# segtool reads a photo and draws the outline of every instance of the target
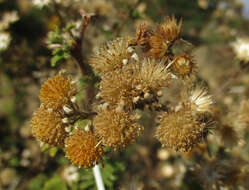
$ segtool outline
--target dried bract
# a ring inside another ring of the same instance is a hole
[[[103,152],[102,145],[96,140],[91,131],[76,130],[76,131],[71,134],[65,141],[65,147],[66,157],[67,157],[75,164],[80,167],[90,168],[97,164],[100,159],[102,159]]]

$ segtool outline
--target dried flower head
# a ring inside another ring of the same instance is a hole
[[[136,33],[136,39],[132,40],[131,45],[140,45],[138,46],[142,47],[143,51],[146,52],[148,51],[150,47],[149,46],[149,40],[152,34],[152,31],[148,29],[148,27],[145,23],[143,24],[142,24],[137,28]]]
[[[105,146],[108,146],[114,148],[115,150],[124,148],[130,144],[135,140],[135,138],[139,136],[143,130],[143,127],[136,123],[137,121],[136,117],[126,112],[122,111],[116,111],[115,109],[111,109],[109,110],[104,110],[100,111],[96,117],[95,117],[93,122],[94,128],[94,133],[101,141]]]
[[[213,105],[213,101],[211,95],[208,95],[208,93],[204,87],[200,86],[199,86],[193,90],[192,91],[188,99],[189,104],[190,102],[191,108],[194,112],[212,112],[211,106]]]
[[[180,55],[174,57],[173,63],[170,68],[171,68],[172,73],[178,77],[182,79],[186,79],[195,74],[197,67],[195,62],[192,56],[186,53],[184,53]]]
[[[40,92],[40,99],[41,103],[45,105],[45,106],[54,110],[60,109],[64,106],[69,102],[71,101],[71,98],[77,94],[77,91],[76,84],[71,81],[70,77],[62,75],[63,74],[59,74],[54,76],[49,79],[43,84],[41,89]]]
[[[176,19],[173,15],[172,17],[169,17],[157,28],[156,33],[160,33],[164,38],[172,43],[173,42],[179,38],[182,27],[182,19],[178,24]]]
[[[249,38],[238,38],[233,44],[232,42],[232,47],[234,52],[235,52],[237,58],[241,61],[249,62]]]
[[[148,98],[152,97],[152,94],[156,94],[163,87],[168,86],[169,82],[170,76],[166,68],[163,64],[156,62],[155,60],[145,59],[144,61],[135,65],[131,65],[125,70],[119,73],[114,73],[107,77],[103,78],[100,84],[101,88],[101,95],[103,99],[107,102],[112,105],[118,105],[122,99],[126,107],[131,108],[134,102],[134,99],[139,99],[139,97]]]
[[[65,141],[65,147],[66,157],[67,157],[75,164],[80,167],[90,168],[97,164],[100,159],[102,159],[103,151],[102,146],[96,139],[93,135],[91,131],[76,130],[76,131],[71,134],[70,135]]]
[[[62,121],[62,117],[61,116],[58,112],[54,112],[42,105],[41,105],[36,112],[35,111],[31,120],[32,132],[33,135],[36,139],[48,144],[52,146],[64,146],[64,141],[68,134],[65,130],[65,125]]]
[[[150,49],[148,52],[148,56],[158,59],[158,58],[162,58],[165,54],[170,46],[179,38],[182,26],[182,22],[181,20],[178,24],[177,22],[175,18],[176,17],[168,17],[165,21],[165,22],[158,26],[158,27],[149,40]]]
[[[179,111],[166,112],[162,113],[160,117],[161,119],[159,123],[159,125],[156,132],[156,136],[162,144],[164,146],[175,150],[176,151],[180,151],[185,152],[190,150],[198,143],[202,140],[203,134],[205,128],[205,124],[199,124],[194,117],[193,117],[191,112],[192,112],[190,108],[186,106],[185,106],[178,110]]]
[[[103,75],[107,73],[116,71],[120,71],[124,65],[126,65],[129,60],[131,56],[131,53],[128,48],[129,46],[129,40],[126,38],[118,38],[108,43],[104,46],[100,48],[99,52],[96,53],[89,61],[90,64],[94,69],[96,71]]]

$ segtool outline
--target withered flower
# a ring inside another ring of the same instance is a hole
[[[183,54],[175,56],[173,60],[172,65],[170,67],[173,74],[182,79],[185,79],[190,77],[194,75],[196,72],[197,67],[195,62],[192,56],[186,53],[183,53]]]
[[[63,147],[64,145],[64,141],[68,134],[65,130],[65,125],[62,121],[62,117],[61,117],[60,113],[52,111],[52,110],[46,108],[45,106],[41,105],[36,112],[35,111],[31,120],[32,132],[33,135],[36,139],[48,144],[52,146],[59,146]]]
[[[140,62],[135,65],[131,65],[121,72],[116,74],[115,73],[107,77],[103,78],[100,84],[101,88],[101,95],[103,99],[107,102],[112,105],[118,105],[122,99],[126,107],[131,108],[134,102],[134,99],[139,99],[139,97],[146,98],[150,98],[153,94],[157,94],[158,91],[162,88],[168,86],[170,78],[170,75],[167,70],[164,64],[156,62],[155,60],[145,59],[144,61]]]
[[[108,43],[99,49],[99,51],[92,57],[89,60],[90,65],[92,66],[94,70],[98,72],[102,75],[112,72],[116,71],[119,72],[122,68],[122,67],[126,65],[130,59],[131,55],[131,53],[128,48],[129,48],[129,40],[126,38],[118,38]]]
[[[103,151],[102,146],[96,139],[93,135],[91,131],[76,130],[76,131],[71,134],[70,135],[65,141],[65,147],[66,157],[70,159],[73,163],[80,167],[90,168],[94,166],[94,165],[98,163],[98,161],[102,159]]]
[[[146,52],[148,51],[150,47],[149,44],[149,40],[152,34],[152,31],[148,29],[148,26],[144,23],[145,24],[141,24],[136,30],[136,39],[132,40],[130,44],[131,45],[140,45],[138,46],[142,47],[143,51]]]
[[[203,134],[205,128],[205,124],[204,123],[200,124],[193,116],[190,107],[186,106],[185,106],[178,110],[179,111],[166,112],[162,113],[160,117],[159,125],[156,132],[156,136],[162,144],[165,147],[173,149],[176,151],[179,151],[184,152],[189,151],[198,143],[202,140]]]
[[[156,30],[150,38],[149,41],[150,49],[148,52],[148,56],[158,59],[163,57],[167,51],[169,47],[171,47],[175,41],[179,38],[182,26],[182,22],[181,20],[178,24],[177,22],[175,18],[176,17],[168,17],[162,24],[158,26]]]
[[[76,84],[72,82],[69,76],[64,76],[63,74],[59,74],[50,78],[43,84],[41,89],[40,92],[40,99],[41,103],[45,105],[48,108],[50,108],[54,110],[60,109],[64,106],[69,102],[70,102],[73,97],[77,94],[77,91]]]
[[[136,117],[126,112],[122,111],[116,111],[115,109],[111,109],[107,110],[103,109],[103,110],[99,112],[97,116],[95,117],[93,122],[94,128],[94,133],[100,140],[103,144],[103,145],[108,146],[114,148],[114,150],[121,149],[125,148],[135,140],[135,138],[139,136],[143,130],[143,127],[138,124],[137,125],[137,121]]]

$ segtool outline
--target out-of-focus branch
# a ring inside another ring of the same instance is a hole
[[[89,109],[95,94],[94,82],[95,83],[96,82],[96,78],[91,68],[88,64],[84,62],[83,49],[83,43],[85,31],[91,20],[91,17],[94,15],[92,14],[85,13],[83,10],[80,12],[82,16],[82,21],[80,31],[80,35],[75,40],[75,42],[72,49],[71,50],[71,54],[74,58],[79,66],[83,77],[88,77],[89,81],[88,88],[87,86],[86,92],[86,96],[84,100],[86,110],[87,109]]]

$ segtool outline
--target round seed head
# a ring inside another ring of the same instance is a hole
[[[49,79],[43,84],[41,89],[40,92],[40,99],[41,103],[45,105],[45,106],[54,110],[60,109],[61,108],[69,102],[71,101],[71,98],[75,96],[77,92],[76,85],[76,83],[72,84],[70,78],[61,74],[59,74],[54,76]]]
[[[101,144],[98,144],[98,142],[90,131],[78,130],[77,130],[71,134],[70,135],[65,141],[66,149],[65,147],[66,157],[68,158],[76,165],[80,167],[90,168],[97,164],[100,159],[101,159],[103,154],[103,150]]]
[[[68,134],[65,130],[65,125],[62,120],[62,118],[59,113],[55,112],[50,112],[43,106],[41,106],[33,115],[32,120],[31,118],[32,133],[33,135],[36,139],[48,144],[52,146],[64,146],[64,141]]]
[[[94,119],[93,123],[94,127],[94,132],[104,145],[107,146],[114,148],[115,150],[124,148],[130,144],[134,141],[136,137],[140,135],[143,129],[143,127],[137,124],[136,121],[137,121],[135,116],[130,115],[130,114],[123,111],[118,112],[114,109],[110,110],[104,110],[98,113],[98,114]]]
[[[156,132],[156,136],[162,144],[164,146],[168,148],[175,149],[173,150],[178,151],[185,152],[191,150],[194,146],[202,140],[204,130],[205,126],[204,125],[200,125],[191,114],[191,109],[188,107],[184,107],[180,109],[180,110],[167,113],[168,112],[162,113],[162,114],[160,118],[159,125]]]
[[[94,70],[98,72],[102,75],[112,72],[116,71],[120,71],[125,64],[123,63],[127,63],[130,58],[131,54],[128,50],[128,44],[129,40],[126,38],[117,38],[104,46],[100,48],[99,52],[94,55],[89,61],[90,65],[92,66]]]

